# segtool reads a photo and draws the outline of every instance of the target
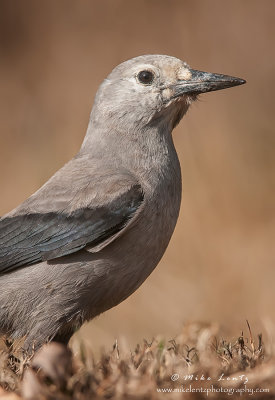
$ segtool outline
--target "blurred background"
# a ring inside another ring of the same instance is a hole
[[[83,327],[75,336],[74,340],[81,338],[96,350],[101,346],[110,347],[116,338],[125,337],[131,346],[137,341],[160,334],[170,339],[189,321],[215,321],[237,335],[245,328],[245,319],[249,320],[254,331],[261,330],[265,321],[274,322],[275,238],[275,131],[274,93],[275,85],[274,19],[275,5],[274,0],[232,0],[228,2],[217,0],[77,0],[0,0],[0,182],[1,186],[0,216],[12,209],[36,190],[59,168],[77,152],[83,139],[97,86],[118,63],[135,56],[148,53],[169,54],[184,60],[196,69],[233,75],[247,80],[247,85],[227,90],[203,95],[173,133],[182,167],[183,181],[183,202],[177,228],[166,253],[158,267],[138,291],[123,303]]]

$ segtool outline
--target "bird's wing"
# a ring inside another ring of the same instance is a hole
[[[86,247],[93,248],[97,251],[106,246],[123,231],[127,228],[137,215],[144,199],[143,192],[141,186],[128,180],[126,185],[120,182],[119,189],[115,188],[110,198],[110,190],[106,195],[106,200],[92,201],[85,208],[81,203],[69,212],[59,210],[38,212],[39,206],[34,212],[28,208],[27,212],[22,212],[22,206],[18,213],[12,213],[0,219],[0,275],[20,267],[29,265],[46,260],[50,260],[76,252]],[[42,198],[43,190],[42,186],[42,195],[38,190],[36,198]],[[34,203],[32,195],[30,203]]]

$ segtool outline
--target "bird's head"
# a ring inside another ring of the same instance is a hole
[[[245,80],[220,74],[203,72],[191,69],[186,63],[174,57],[163,55],[144,55],[129,60],[117,66],[104,81],[97,92],[93,116],[102,119],[125,129],[142,129],[146,126],[154,124],[165,124],[171,131],[187,111],[190,105],[201,93],[223,89],[243,84]]]

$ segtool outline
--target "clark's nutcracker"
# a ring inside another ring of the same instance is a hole
[[[37,348],[50,339],[67,343],[74,331],[86,321],[115,306],[132,294],[150,274],[159,262],[170,240],[178,217],[181,200],[181,170],[171,133],[196,98],[201,93],[227,88],[245,83],[242,79],[219,74],[203,72],[191,69],[187,64],[176,58],[163,55],[147,55],[134,58],[117,66],[103,82],[97,92],[86,135],[79,153],[53,176],[35,193],[15,209],[0,219],[0,332],[14,338],[25,337],[25,349]]]

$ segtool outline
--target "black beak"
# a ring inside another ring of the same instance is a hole
[[[198,94],[213,91],[219,90],[227,88],[244,84],[246,81],[242,79],[225,75],[213,73],[209,73],[190,69],[191,74],[191,78],[187,80],[179,80],[177,84],[173,86],[174,92],[173,99],[187,93],[192,94]]]

